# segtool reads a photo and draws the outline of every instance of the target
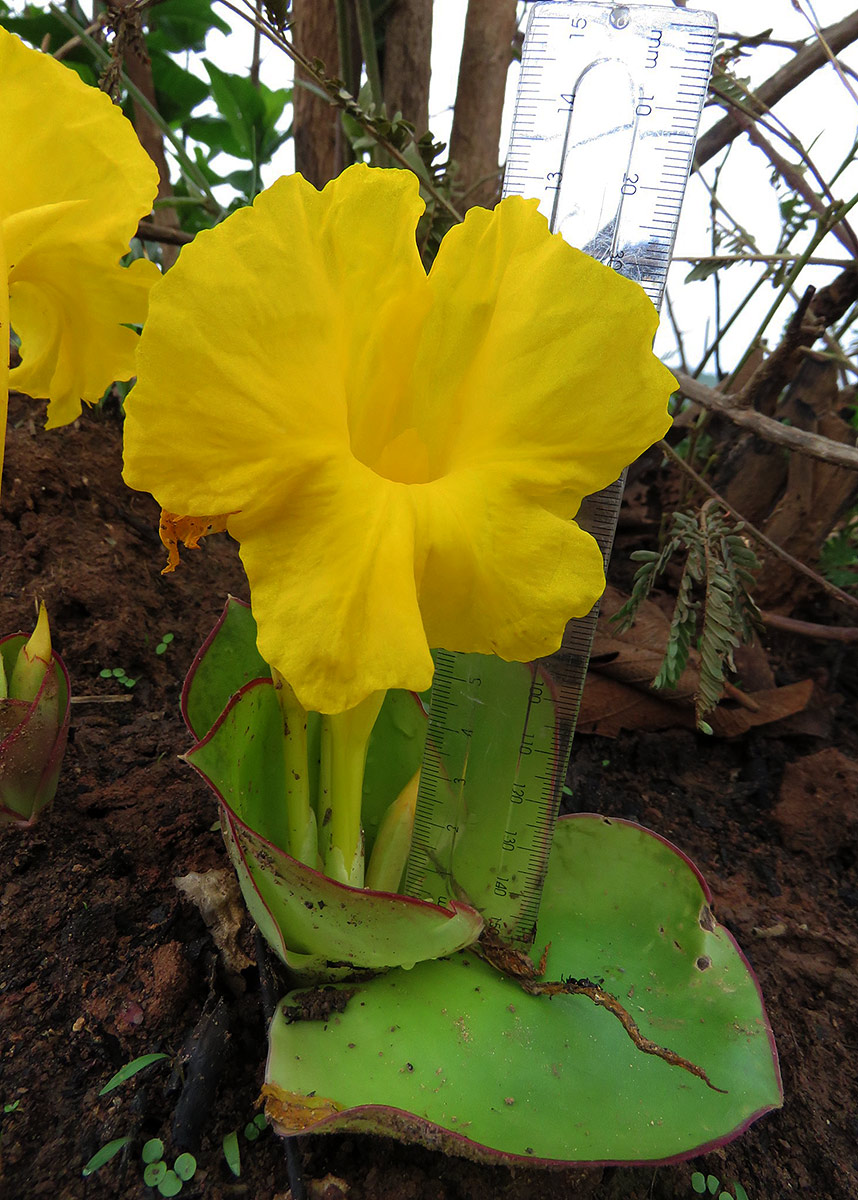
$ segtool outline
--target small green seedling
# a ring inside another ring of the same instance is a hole
[[[162,1140],[158,1138],[152,1138],[145,1143],[142,1149],[141,1156],[144,1163],[151,1165],[155,1164],[159,1160],[163,1158],[165,1146]]]
[[[163,1157],[165,1148],[164,1143],[160,1138],[152,1138],[145,1143],[140,1155],[145,1165],[143,1179],[145,1185],[156,1189],[164,1197],[176,1196],[181,1190],[184,1183],[193,1178],[197,1168],[196,1160],[192,1154],[186,1152],[181,1154],[175,1159],[172,1169],[168,1167]]]
[[[224,1137],[223,1142],[223,1151],[228,1167],[234,1176],[239,1177],[241,1172],[240,1152],[237,1131],[233,1130]]]
[[[260,1113],[255,1116],[253,1120],[246,1125],[244,1131],[245,1137],[250,1141],[254,1141],[267,1129],[267,1122],[264,1114]]]
[[[233,1130],[223,1138],[223,1151],[228,1166],[233,1175],[240,1176],[241,1168],[240,1148],[238,1138],[238,1131]],[[260,1113],[245,1125],[243,1132],[245,1137],[248,1141],[253,1142],[269,1127],[264,1114]]]
[[[136,1075],[140,1071],[157,1062],[166,1059],[167,1055],[163,1053],[151,1053],[134,1059],[122,1067],[113,1075],[99,1092],[100,1097],[108,1094]],[[132,1135],[126,1135],[112,1140],[98,1150],[82,1169],[82,1176],[87,1177],[95,1172],[112,1159],[121,1149],[132,1141]],[[148,1152],[153,1155],[151,1161],[163,1154],[163,1143],[153,1138],[144,1148],[144,1155],[151,1146]],[[154,1141],[160,1146],[160,1152],[152,1154]],[[151,1160],[144,1157],[144,1163]]]
[[[99,1096],[103,1096],[118,1087],[143,1069],[168,1057],[165,1053],[151,1053],[137,1058],[128,1063],[117,1071],[99,1092]]]
[[[137,678],[130,678],[122,667],[116,667],[114,668],[106,668],[100,671],[100,677],[106,679],[114,678],[115,679],[129,689],[135,686]]]
[[[156,646],[155,653],[158,655],[163,655],[172,641],[174,640],[174,634],[170,632],[163,634],[160,643]]]
[[[691,1178],[691,1185],[694,1192],[699,1195],[707,1195],[714,1196],[721,1200],[749,1200],[747,1193],[741,1184],[736,1181],[732,1183],[730,1191],[721,1191],[721,1184],[718,1178],[711,1174],[705,1175],[700,1172],[694,1172]]]
[[[2,1114],[4,1118],[8,1118],[18,1110],[20,1106],[20,1100],[4,1103],[2,1110]],[[0,1120],[0,1161],[2,1161],[2,1147],[3,1137],[5,1130],[5,1122]]]
[[[130,1135],[114,1139],[103,1146],[92,1156],[82,1169],[83,1178],[93,1174],[109,1161],[125,1146],[132,1141]]]
[[[156,1187],[163,1181],[166,1176],[168,1170],[165,1162],[161,1160],[148,1163],[145,1168],[143,1174],[144,1183],[149,1187]]]

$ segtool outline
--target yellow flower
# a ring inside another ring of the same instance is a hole
[[[304,708],[332,713],[352,707],[375,690],[428,687],[433,673],[429,647],[482,652],[524,662],[557,649],[567,619],[587,613],[605,585],[597,543],[573,522],[583,497],[603,487],[667,429],[672,377],[650,352],[657,314],[641,289],[551,235],[534,202],[510,197],[491,212],[474,208],[446,237],[428,277],[421,265],[413,234],[422,206],[415,177],[406,172],[354,166],[319,192],[299,176],[284,177],[220,226],[197,237],[156,291],[138,353],[138,382],[126,406],[125,479],[132,487],[151,491],[170,514],[228,514],[228,531],[240,542],[263,656],[291,684]]]
[[[154,264],[139,260],[126,269],[119,265],[140,218],[150,212],[158,181],[156,168],[138,142],[132,126],[106,95],[84,84],[75,73],[47,55],[28,48],[15,36],[0,28],[0,163],[0,274],[5,272],[9,287],[0,286],[0,334],[4,343],[0,361],[0,469],[8,386],[49,400],[47,427],[65,424],[79,416],[81,400],[95,402],[114,379],[128,379],[133,373],[137,334],[123,326],[142,322],[146,314],[148,291],[160,274]],[[7,344],[10,325],[20,339],[22,363],[8,374]]]

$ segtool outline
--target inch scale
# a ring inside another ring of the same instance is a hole
[[[525,36],[503,194],[536,199],[553,232],[639,284],[660,308],[716,44],[717,22],[712,13],[640,4],[623,5],[555,0],[531,5]],[[472,902],[501,936],[523,947],[531,945],[598,613],[598,604],[586,617],[569,622],[559,651],[529,666],[486,657],[438,651],[411,853],[404,882],[404,893],[443,904],[457,897]],[[583,503],[577,522],[598,540],[607,568],[622,497],[623,479]]]

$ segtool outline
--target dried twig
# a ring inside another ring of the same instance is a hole
[[[727,1095],[725,1090],[715,1086],[703,1068],[644,1036],[636,1022],[615,996],[606,991],[597,982],[587,979],[569,979],[557,981],[518,980],[520,987],[529,994],[537,996],[582,995],[612,1014],[622,1025],[632,1042],[639,1051],[658,1057],[669,1064],[680,1068],[700,1079],[713,1091]]]
[[[526,953],[506,942],[487,924],[477,943],[469,947],[494,968],[517,984],[528,994],[535,996],[581,995],[591,1000],[596,1006],[604,1008],[619,1020],[632,1042],[639,1051],[653,1055],[696,1076],[714,1091],[726,1094],[712,1083],[703,1069],[685,1058],[645,1037],[632,1017],[615,996],[603,989],[603,980],[562,978],[558,981],[543,980],[550,943],[545,947],[537,966]]]
[[[728,267],[737,264],[754,264],[763,263],[771,265],[784,262],[794,262],[804,256],[795,252],[779,252],[769,254],[759,253],[680,255],[672,255],[671,262],[683,262],[699,265],[707,265]],[[846,267],[852,265],[853,259],[838,257],[813,256],[805,261],[805,265]]]
[[[858,39],[858,11],[854,11],[837,24],[822,31],[826,45],[816,38],[798,52],[792,60],[776,72],[755,91],[755,95],[760,104],[761,114],[768,110],[819,68],[829,62],[826,46],[835,55]],[[698,169],[732,141],[742,130],[740,115],[730,112],[699,140],[695,157],[695,165]]]
[[[752,373],[745,385],[734,395],[733,403],[736,408],[754,409],[765,415],[769,415],[774,411],[777,399],[783,389],[795,376],[803,360],[807,347],[813,344],[823,331],[819,322],[813,322],[809,316],[815,291],[814,287],[809,287],[799,301],[795,310],[789,320],[778,345],[760,364]]]
[[[827,216],[829,209],[807,180],[799,167],[789,162],[767,140],[756,125],[749,121],[746,130],[749,140],[761,150],[790,189],[802,197],[813,212],[823,219]],[[845,219],[832,228],[831,232],[849,253],[855,254],[858,250],[858,241],[850,224]]]
[[[858,470],[858,447],[838,442],[815,433],[786,425],[755,410],[740,406],[735,396],[727,396],[680,371],[675,371],[680,393],[708,410],[719,414],[770,442],[834,465]]]
[[[761,611],[761,617],[765,626],[811,639],[836,641],[850,643],[858,642],[858,627],[838,626],[832,626],[809,622],[766,611]]]
[[[180,229],[170,227],[146,220],[141,220],[138,225],[137,236],[140,240],[180,246],[188,244],[194,240],[193,236]]]

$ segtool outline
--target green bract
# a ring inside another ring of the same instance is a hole
[[[60,657],[51,651],[47,664],[36,658],[30,666],[38,666],[38,679],[32,688],[25,685],[17,695],[15,684],[21,676],[20,664],[25,657],[24,651],[31,641],[25,633],[0,638],[0,678],[9,681],[9,695],[0,700],[0,824],[7,822],[25,826],[33,823],[54,798],[67,739],[70,707],[70,688],[68,674]]]
[[[220,621],[197,657],[186,682],[182,708],[190,730],[200,739],[186,757],[218,795],[224,837],[250,912],[267,941],[287,965],[309,978],[343,978],[363,970],[378,970],[446,955],[474,941],[483,927],[476,910],[460,903],[446,908],[407,897],[345,886],[286,854],[287,835],[281,713],[270,676],[255,647],[256,627],[248,608],[231,597]],[[418,698],[409,693],[390,692],[372,734],[365,775],[362,810],[367,841],[371,842],[387,806],[420,767],[427,718]],[[308,731],[310,745],[318,740],[318,727],[314,722]]]

